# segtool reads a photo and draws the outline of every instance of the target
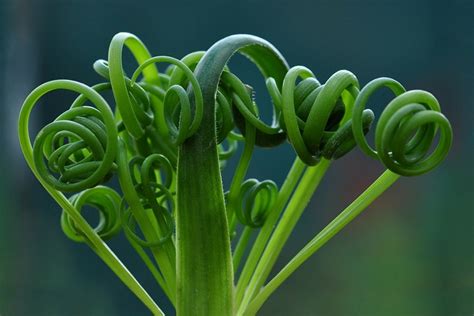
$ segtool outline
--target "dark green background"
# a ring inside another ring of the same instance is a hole
[[[65,238],[59,226],[60,211],[27,169],[18,148],[16,134],[16,120],[21,103],[29,91],[42,82],[58,78],[69,78],[92,84],[101,80],[92,70],[93,61],[107,56],[108,43],[113,35],[121,30],[137,34],[155,55],[169,54],[178,57],[195,50],[205,50],[218,39],[233,33],[251,33],[270,40],[285,56],[291,65],[306,64],[322,82],[338,69],[349,69],[355,73],[362,84],[378,76],[390,76],[399,80],[409,89],[425,89],[435,94],[453,125],[455,136],[452,150],[447,160],[435,171],[417,178],[403,178],[380,199],[311,259],[280,288],[262,309],[261,315],[396,315],[431,316],[472,315],[474,298],[473,169],[473,39],[474,6],[472,1],[258,1],[184,1],[0,0],[0,144],[2,149],[0,176],[0,316],[109,315],[147,315],[147,311],[90,250]],[[277,268],[281,268],[293,255],[382,171],[381,166],[356,150],[333,165],[278,261]],[[271,178],[281,183],[294,155],[288,145],[278,149],[257,151],[249,175],[260,179]],[[168,313],[172,314],[169,306],[136,255],[121,237],[110,243],[114,249]],[[232,64],[235,71],[257,88],[257,99],[265,101],[266,93],[261,79],[247,61],[237,58]],[[35,126],[39,127],[67,107],[67,96],[59,96],[35,112]],[[390,97],[381,95],[372,105],[379,114]],[[229,168],[224,181],[229,182]]]

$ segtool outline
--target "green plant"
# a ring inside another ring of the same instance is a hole
[[[398,179],[400,175],[411,176],[422,174],[434,168],[446,157],[453,139],[449,121],[441,114],[438,102],[430,93],[419,90],[406,91],[401,84],[390,78],[375,79],[360,89],[357,78],[347,70],[338,71],[323,84],[319,83],[311,71],[301,66],[289,68],[283,57],[271,44],[260,38],[248,35],[233,35],[220,40],[207,51],[191,53],[180,60],[165,56],[152,57],[142,42],[132,34],[119,33],[111,41],[108,59],[95,61],[94,70],[107,81],[90,87],[76,81],[56,80],[39,85],[25,100],[19,119],[19,139],[25,158],[36,177],[62,208],[61,226],[67,236],[73,240],[86,243],[155,315],[164,314],[104,241],[122,231],[180,315],[254,315],[270,295],[304,262]],[[311,241],[271,280],[267,280],[279,254],[331,162],[352,150],[357,145],[369,156],[382,162],[388,169],[352,203]],[[282,187],[278,189],[274,182],[245,179],[254,146],[275,147],[287,140],[292,144],[297,156]],[[274,113],[271,126],[259,118],[252,87],[245,84],[228,68],[227,62],[236,51],[248,57],[262,73],[272,100]],[[33,145],[30,140],[28,125],[29,114],[42,96],[56,90],[68,90],[79,94],[69,109],[39,131]],[[375,92],[384,88],[390,89],[395,96],[380,116],[375,131],[375,151],[368,144],[364,136],[370,129],[375,114],[364,106]],[[239,141],[245,144],[229,190],[224,193],[220,170],[236,151]],[[122,63],[123,48],[130,50],[139,65],[131,77],[126,76]],[[84,206],[97,208],[101,221],[93,229],[80,213]],[[107,90],[113,90],[115,113],[100,93]],[[119,178],[120,190],[103,185],[113,177]],[[158,72],[155,63],[170,63],[164,74]],[[233,276],[240,266],[241,270],[236,283]],[[257,235],[253,245],[249,245],[252,233]],[[232,253],[231,241],[238,238]],[[243,262],[246,248],[251,251]]]

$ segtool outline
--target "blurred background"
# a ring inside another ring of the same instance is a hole
[[[473,33],[474,6],[472,1],[434,1],[430,0],[362,1],[341,0],[299,1],[216,0],[210,1],[174,1],[11,0],[0,0],[0,7],[0,101],[0,173],[0,316],[109,315],[148,315],[147,310],[86,246],[72,242],[63,235],[59,224],[60,210],[28,170],[19,149],[16,131],[16,123],[20,107],[27,94],[40,83],[57,78],[68,78],[92,84],[102,81],[91,68],[97,58],[107,58],[108,43],[115,33],[125,30],[138,35],[154,55],[168,54],[179,58],[192,51],[205,50],[222,37],[236,33],[251,33],[270,40],[283,54],[291,66],[301,64],[310,68],[322,82],[339,69],[349,69],[357,75],[362,85],[379,76],[394,77],[409,89],[423,89],[433,92],[454,127],[454,144],[448,159],[433,172],[416,178],[402,178],[366,211],[311,258],[277,291],[261,310],[261,315],[392,315],[435,316],[474,315],[473,151],[474,47]],[[333,164],[279,259],[275,273],[309,240],[372,182],[383,170],[380,164],[356,150]],[[281,184],[294,157],[292,149],[288,145],[275,149],[257,151],[248,175],[262,179],[270,178]],[[172,309],[136,255],[122,236],[109,243],[170,316]],[[232,69],[256,88],[258,101],[264,104],[268,99],[262,79],[248,61],[237,57],[231,64]],[[68,106],[68,98],[61,96],[34,111],[33,130],[37,130]],[[378,115],[390,99],[389,95],[379,94],[371,106]],[[231,178],[235,158],[223,174],[226,186]]]

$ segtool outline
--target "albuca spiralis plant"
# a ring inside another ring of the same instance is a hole
[[[233,35],[220,40],[205,52],[194,52],[181,59],[165,56],[152,56],[142,42],[130,33],[118,33],[111,41],[107,60],[97,60],[93,68],[105,81],[91,87],[72,80],[55,80],[39,85],[25,100],[19,118],[19,140],[27,163],[43,186],[62,208],[61,227],[70,239],[87,244],[149,309],[155,315],[164,315],[157,304],[104,241],[122,232],[176,309],[178,315],[255,315],[271,294],[305,261],[358,215],[401,176],[413,176],[426,173],[441,163],[448,153],[452,140],[452,130],[433,94],[419,90],[406,91],[400,83],[390,78],[378,78],[361,87],[355,75],[345,70],[337,71],[322,85],[305,66],[289,67],[283,56],[267,41],[251,35]],[[356,146],[388,169],[318,234],[272,279],[267,280],[284,245],[332,161],[351,151]],[[290,142],[297,157],[280,189],[270,180],[245,179],[254,146],[274,147],[286,141]],[[264,78],[273,105],[273,120],[270,125],[261,120],[252,87],[242,82],[226,64],[237,51],[257,66]],[[30,139],[28,123],[33,108],[44,95],[57,90],[74,91],[78,96],[67,110],[40,130],[32,143]],[[374,93],[387,87],[394,96],[378,119],[375,128],[375,150],[367,143],[365,136],[373,124],[374,113],[364,107]],[[229,189],[223,190],[221,170],[236,151],[240,142],[244,147]],[[139,66],[129,78],[122,65],[124,49],[129,49]],[[87,205],[100,213],[100,222],[93,228],[80,213]],[[114,107],[104,99],[103,91],[113,91]],[[157,63],[169,64],[164,73],[158,73]],[[119,187],[107,186],[113,178],[118,179]]]

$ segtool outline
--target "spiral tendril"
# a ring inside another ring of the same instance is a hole
[[[118,234],[121,228],[121,224],[119,212],[121,198],[119,194],[111,188],[103,186],[96,186],[96,187],[85,190],[77,194],[73,195],[69,199],[74,207],[80,212],[86,205],[97,209],[99,213],[99,221],[94,230],[99,236],[105,240],[109,239]],[[83,242],[87,240],[84,236],[82,232],[78,230],[72,219],[67,212],[63,210],[61,217],[61,226],[65,235],[74,241]]]
[[[203,101],[201,89],[194,75],[185,63],[177,59],[166,56],[157,56],[149,59],[144,62],[137,68],[132,77],[131,82],[132,88],[138,76],[145,68],[154,63],[165,62],[173,64],[176,67],[182,70],[186,77],[190,81],[192,88],[192,92],[195,97],[195,110],[194,117],[191,121],[191,107],[186,90],[180,84],[174,84],[168,87],[164,96],[164,113],[170,132],[171,137],[175,139],[174,143],[179,145],[187,138],[196,132],[200,125],[203,113]],[[178,107],[177,102],[180,106],[179,119],[179,126],[175,125],[173,118],[174,110]],[[176,97],[180,100],[178,102],[172,97]]]
[[[88,106],[73,107],[61,114],[58,118],[41,129],[38,133],[33,145],[33,156],[36,167],[41,178],[57,190],[64,192],[75,192],[90,188],[106,180],[114,169],[115,154],[117,146],[117,131],[112,113],[106,101],[93,89],[77,82],[66,80],[56,80],[44,84],[35,89],[26,100],[25,104],[32,108],[42,96],[54,90],[71,90],[81,94],[94,104],[96,108]]]
[[[262,226],[268,214],[271,210],[278,194],[278,189],[276,185],[273,181],[267,180],[261,182],[255,179],[248,179],[242,183],[240,191],[239,200],[241,202],[236,209],[236,216],[242,224],[253,228],[257,228]]]
[[[134,185],[134,189],[138,196],[145,211],[150,209],[149,216],[153,216],[155,223],[161,222],[166,229],[159,238],[155,240],[147,241],[138,236],[136,232],[136,225],[133,213],[130,208],[126,206],[126,202],[124,198],[121,203],[122,223],[126,235],[143,247],[154,247],[162,245],[171,238],[174,228],[174,224],[171,212],[174,208],[175,203],[173,193],[170,191],[173,180],[173,168],[170,162],[165,156],[157,154],[153,154],[145,158],[136,156],[130,160],[130,172]]]
[[[406,91],[401,84],[391,78],[378,78],[367,84],[362,90],[355,102],[352,127],[355,140],[361,149],[369,156],[379,160],[390,170],[403,176],[413,176],[425,173],[433,169],[443,161],[448,153],[452,142],[452,130],[449,122],[441,112],[439,104],[435,97],[426,91],[418,90]],[[371,148],[361,131],[361,113],[368,100],[375,92],[384,87],[389,88],[396,96],[387,106],[382,113],[376,127],[375,136],[375,142],[376,150]],[[431,154],[429,153],[438,129],[440,133],[439,142]]]

